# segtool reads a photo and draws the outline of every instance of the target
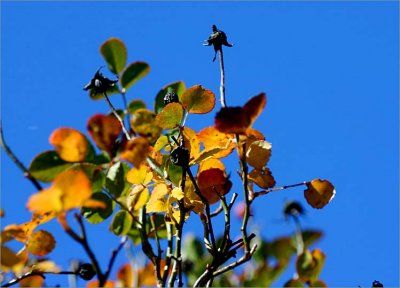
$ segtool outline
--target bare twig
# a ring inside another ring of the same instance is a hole
[[[127,236],[123,236],[120,243],[117,248],[112,251],[111,257],[106,271],[104,275],[104,278],[107,280],[110,274],[114,263],[117,255],[123,247],[127,241],[128,240]]]
[[[112,112],[117,119],[120,123],[122,127],[122,129],[124,133],[127,140],[131,140],[132,139],[130,135],[125,126],[124,122],[121,118],[117,112],[115,108],[112,104],[106,92],[103,92],[103,94]]]
[[[163,275],[162,280],[162,286],[165,287],[165,286],[170,268],[171,264],[172,252],[173,245],[172,238],[172,224],[170,224],[168,223],[166,227],[167,229],[167,238],[168,244],[166,253],[166,257]]]
[[[220,102],[222,107],[226,107],[225,90],[225,76],[224,63],[223,52],[222,47],[220,48],[218,52],[219,52],[220,71]]]
[[[69,275],[73,274],[76,275],[77,273],[78,272],[69,271],[53,272],[49,272],[32,270],[16,278],[11,280],[8,282],[0,286],[3,287],[9,287],[21,281],[26,278],[34,276],[39,276],[45,279],[45,274],[50,274]]]
[[[296,187],[304,185],[308,185],[306,184],[309,182],[305,181],[300,183],[289,185],[283,186],[281,187],[273,188],[257,192],[256,191],[253,195],[254,198],[264,195],[265,195],[269,193],[284,190],[290,188]]]
[[[9,157],[24,174],[25,177],[34,185],[36,189],[40,190],[44,190],[40,184],[32,175],[29,171],[24,165],[16,156],[8,146],[5,141],[1,121],[0,122],[0,145],[4,150]]]

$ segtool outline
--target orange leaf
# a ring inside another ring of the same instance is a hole
[[[250,128],[251,120],[248,114],[244,111],[242,107],[224,107],[215,115],[215,126],[218,131],[225,133],[241,134],[245,134],[248,127]]]
[[[205,197],[210,204],[214,204],[220,200],[219,196],[223,196],[228,193],[232,186],[232,182],[227,178],[224,171],[220,169],[216,168],[210,168],[212,169],[205,170],[198,173],[197,179],[201,194]]]
[[[43,287],[44,281],[44,280],[43,276],[38,275],[34,275],[23,279],[20,281],[19,282],[20,287]]]
[[[55,148],[61,159],[70,162],[80,162],[84,160],[88,151],[88,142],[86,138],[83,134],[76,130],[71,128],[59,128],[54,131],[50,136],[49,141]]]
[[[100,287],[99,285],[99,281],[97,280],[93,280],[95,281],[92,281],[88,283],[87,282],[86,288],[96,288]],[[111,280],[107,280],[103,287],[106,288],[114,288],[115,286],[115,282]]]
[[[214,127],[213,126],[202,129],[198,134],[198,138],[204,145],[205,150],[217,147],[225,148],[219,152],[213,155],[213,158],[221,158],[225,157],[231,153],[235,149],[234,134],[228,134],[221,132]]]
[[[307,188],[309,188],[304,191],[304,195],[308,203],[314,208],[321,209],[331,201],[334,197],[336,193],[334,186],[327,180],[315,179],[307,183]]]
[[[52,234],[44,230],[40,230],[33,232],[28,239],[26,245],[27,251],[36,256],[43,256],[49,254],[55,247],[56,242]]]
[[[219,169],[223,171],[225,171],[225,167],[223,163],[218,159],[208,159],[200,163],[199,168],[199,172],[210,169],[215,168]]]
[[[210,112],[214,108],[215,104],[215,96],[213,92],[209,90],[204,88],[200,85],[195,85],[185,91],[182,95],[181,101],[183,106],[189,113],[198,114],[204,114]]]
[[[92,194],[91,182],[83,171],[79,170],[66,170],[56,177],[51,187],[43,190],[31,196],[28,201],[27,208],[31,211],[42,214],[51,211],[58,213],[62,211],[67,211],[71,209],[83,207],[90,198]],[[88,203],[92,204],[96,200],[92,200]],[[98,205],[104,205],[103,203]]]
[[[257,140],[252,142],[252,143],[248,148],[246,154],[246,159],[248,163],[249,164],[255,168],[259,170],[261,170],[268,162],[270,158],[272,145],[268,142],[263,140]]]
[[[120,156],[120,158],[128,161],[134,165],[135,166],[139,166],[146,158],[149,146],[148,141],[148,140],[142,137],[138,137],[130,141],[126,144],[126,146]]]
[[[179,103],[173,102],[175,103],[170,103],[165,106],[156,117],[156,124],[160,127],[164,129],[172,129],[179,126],[181,123],[183,116],[183,108],[181,104]]]
[[[118,287],[132,287],[134,286],[133,277],[134,275],[132,267],[130,263],[128,263],[119,268],[119,269],[117,272],[117,279]]]
[[[253,124],[256,119],[261,113],[265,107],[267,101],[265,93],[261,93],[258,95],[253,97],[243,106],[243,110],[246,112],[250,119],[250,126]]]
[[[274,187],[276,183],[273,177],[271,171],[267,168],[265,168],[261,170],[253,169],[248,175],[248,177],[249,181],[253,182],[259,186],[261,188],[265,189]]]
[[[102,150],[108,152],[111,156],[115,145],[115,142],[122,130],[121,124],[115,117],[111,115],[107,115],[97,114],[90,118],[88,122],[87,127],[89,133],[98,147]]]
[[[19,271],[24,265],[28,259],[27,257],[27,253],[16,253],[7,247],[2,245],[1,248],[1,254],[0,252],[1,258],[1,268],[2,272],[5,272],[11,270],[15,272]]]

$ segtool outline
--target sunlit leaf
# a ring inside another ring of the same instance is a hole
[[[225,157],[230,154],[234,150],[235,146],[234,138],[234,134],[227,134],[219,131],[215,127],[211,126],[203,129],[198,133],[198,138],[204,145],[205,150],[217,147],[225,148],[220,151],[220,152],[213,155],[214,158],[221,158]]]
[[[148,189],[144,186],[140,184],[136,184],[138,185],[133,185],[129,191],[127,198],[127,206],[130,211],[137,211],[141,208],[146,204],[149,197],[149,193]]]
[[[39,230],[32,233],[27,240],[26,245],[27,251],[32,254],[36,256],[43,256],[49,254],[55,247],[56,242],[52,234],[44,230]]]
[[[176,187],[172,189],[170,196],[175,198],[175,199],[179,200],[183,199],[185,195],[184,194],[184,193],[180,187]]]
[[[155,101],[154,111],[158,114],[164,107],[165,106],[163,101],[164,97],[168,92],[168,88],[172,89],[178,96],[180,100],[183,93],[186,89],[186,87],[183,81],[178,81],[169,84],[164,87],[158,92],[156,96]]]
[[[44,278],[40,275],[34,275],[23,279],[20,281],[19,282],[20,287],[43,287],[44,282]]]
[[[86,288],[96,288],[100,287],[99,282],[98,280],[93,280],[95,281],[92,281],[88,283],[87,282]],[[111,280],[107,280],[104,285],[104,286],[101,287],[105,288],[112,288],[116,287],[115,282]]]
[[[172,129],[180,125],[183,117],[183,109],[181,104],[179,103],[174,102],[167,105],[157,114],[156,119],[156,124],[160,127],[164,129]]]
[[[19,255],[14,252],[9,248],[5,246],[1,245],[1,270],[3,271],[16,270],[16,266],[22,266],[25,262],[26,258],[21,255]]]
[[[138,167],[134,167],[128,171],[127,176],[127,181],[131,183],[132,184],[138,184],[147,185],[152,179],[153,174],[148,168],[146,165],[143,164]]]
[[[104,203],[105,208],[104,209],[94,208],[90,208],[84,207],[81,209],[81,213],[89,223],[93,224],[97,224],[102,222],[110,216],[113,212],[115,208],[115,203],[107,194],[100,192],[96,192],[98,193],[93,193],[91,199],[93,199]]]
[[[141,109],[146,109],[146,105],[142,100],[138,99],[133,99],[135,100],[130,101],[128,105],[128,112],[131,114],[133,114],[136,110]]]
[[[120,82],[122,87],[126,89],[130,88],[133,84],[144,77],[148,74],[150,70],[150,66],[147,63],[138,61],[136,62],[130,63],[122,72],[120,78]]]
[[[67,211],[71,209],[83,207],[94,207],[99,208],[104,207],[104,203],[90,199],[92,192],[91,183],[85,173],[79,170],[67,170],[58,175],[53,182],[52,186],[37,193],[31,196],[28,201],[27,208],[31,211],[42,214],[53,210],[56,213],[63,211]]]
[[[120,158],[130,162],[131,163],[135,166],[139,166],[143,161],[145,161],[147,154],[149,145],[148,140],[142,137],[138,137],[134,139],[129,141],[124,148],[124,149],[120,155]]]
[[[272,175],[271,171],[267,168],[263,168],[262,170],[255,169],[251,171],[248,175],[248,177],[249,181],[253,182],[259,186],[260,188],[265,189],[274,187],[276,183]]]
[[[118,269],[116,278],[117,278],[118,287],[133,287],[134,285],[133,278],[135,273],[133,273],[132,265],[129,263],[127,263]]]
[[[124,211],[118,211],[114,216],[110,225],[110,229],[116,236],[126,235],[131,228],[133,221],[132,217],[128,212]]]
[[[225,133],[241,134],[245,134],[247,129],[250,128],[251,120],[248,114],[244,111],[242,107],[224,107],[215,115],[215,126],[218,131]]]
[[[167,201],[165,197],[168,193],[168,189],[166,184],[162,183],[156,185],[152,191],[148,202],[146,207],[146,211],[147,213],[166,212],[168,211],[168,208]]]
[[[37,155],[32,161],[28,169],[32,176],[39,181],[45,182],[49,182],[53,181],[56,176],[62,172],[72,167],[73,163],[65,162],[67,161],[62,160],[56,151],[46,151]]]
[[[210,90],[204,88],[200,85],[195,85],[185,91],[182,96],[181,101],[183,106],[189,113],[200,114],[204,114],[210,112],[214,108],[216,99],[214,93]]]
[[[212,159],[214,158],[206,160],[202,162],[201,162],[199,166],[199,170],[202,171],[214,168],[221,169],[219,170],[225,171],[225,166],[222,161],[218,159]]]
[[[199,153],[195,159],[191,160],[189,164],[192,165],[190,166],[203,162],[201,161],[205,161],[211,158],[215,158],[215,154],[216,155],[222,151],[226,149],[222,147],[215,147],[213,148],[209,148],[205,149]]]
[[[150,143],[154,143],[158,138],[161,134],[162,130],[155,122],[156,114],[146,109],[137,109],[133,114],[130,121],[132,129],[139,135],[148,139]]]
[[[109,153],[109,155],[113,155],[113,151],[115,146],[115,142],[122,130],[121,124],[114,116],[108,115],[97,114],[89,119],[87,126],[88,131],[90,135],[96,144],[100,149],[105,151]]]
[[[302,254],[297,257],[296,264],[296,270],[299,276],[299,279],[303,281],[309,281],[311,282],[317,280],[324,264],[326,256],[320,249],[316,249],[311,252],[309,250],[305,250]]]
[[[109,169],[106,176],[106,187],[109,192],[115,196],[118,197],[128,190],[130,186],[128,182],[127,184],[125,180],[127,174],[130,169],[130,167],[125,163],[119,161],[109,168]]]
[[[304,195],[308,203],[314,208],[321,209],[331,201],[334,197],[336,193],[334,186],[327,180],[315,179],[307,183],[307,188],[304,192]]]
[[[120,73],[124,67],[126,63],[127,55],[127,50],[123,41],[117,38],[113,37],[103,43],[100,47],[100,52],[103,57],[107,63],[109,69],[115,74]]]
[[[59,128],[54,131],[49,138],[49,142],[54,146],[61,159],[62,159],[68,162],[80,162],[84,160],[88,151],[88,142],[86,138],[83,134],[76,130],[71,128]]]
[[[159,151],[169,144],[168,137],[165,135],[163,135],[159,137],[154,145],[154,147],[155,151]]]
[[[253,97],[243,106],[243,110],[246,112],[250,119],[250,126],[253,124],[256,119],[261,113],[265,107],[267,101],[265,93],[261,93],[258,95]]]
[[[184,144],[185,148],[189,151],[190,155],[190,160],[196,159],[200,151],[200,142],[196,133],[194,130],[188,127],[184,127],[183,130]]]
[[[228,179],[224,171],[217,168],[211,168],[198,173],[197,179],[201,194],[205,197],[210,204],[214,204],[220,200],[220,196],[223,196],[228,193],[232,186],[232,182]]]
[[[268,142],[263,140],[258,140],[253,142],[247,150],[246,155],[246,159],[248,164],[259,170],[261,170],[268,162],[270,158],[272,145]]]

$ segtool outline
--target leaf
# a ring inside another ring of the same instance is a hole
[[[104,203],[90,199],[92,192],[91,183],[85,173],[80,170],[71,170],[73,169],[62,172],[54,180],[52,186],[37,193],[32,195],[29,199],[26,207],[31,211],[41,214],[51,211],[58,213],[62,211],[67,211],[76,208],[80,208],[84,206],[89,207],[94,207],[99,208],[104,207]]]
[[[163,101],[164,97],[168,92],[168,88],[170,88],[178,95],[180,99],[183,93],[186,89],[186,87],[183,81],[178,81],[169,84],[163,87],[157,94],[155,99],[154,112],[158,114],[164,107],[165,106]]]
[[[139,99],[135,99],[130,102],[129,101],[128,108],[128,112],[131,114],[133,114],[136,110],[141,109],[146,109],[146,104],[141,100]]]
[[[160,183],[155,186],[151,193],[150,198],[148,202],[146,207],[146,211],[147,213],[166,212],[168,211],[167,201],[165,197],[168,193],[168,188],[166,184],[162,183]]]
[[[200,85],[195,85],[188,89],[183,93],[181,101],[183,106],[189,113],[198,114],[204,114],[210,112],[214,108],[216,99],[214,93],[210,90],[204,88]]]
[[[93,224],[97,224],[102,222],[108,218],[113,212],[115,208],[115,202],[113,202],[111,198],[106,194],[101,192],[95,192],[97,193],[93,193],[91,198],[104,203],[105,208],[104,209],[94,208],[90,208],[84,207],[81,209],[81,213],[86,220],[90,223]]]
[[[155,122],[156,114],[146,109],[137,109],[133,114],[130,121],[131,126],[134,131],[141,136],[148,139],[150,143],[154,143],[158,138],[161,134],[162,130]]]
[[[306,287],[303,283],[303,282],[298,279],[291,279],[287,281],[283,286],[284,287]]]
[[[219,147],[215,147],[213,148],[209,148],[204,150],[200,153],[198,154],[196,158],[190,161],[189,165],[192,166],[201,162],[209,159],[215,157],[215,155],[219,153],[224,150],[225,150],[225,148]]]
[[[155,151],[159,151],[169,144],[168,137],[165,135],[161,135],[157,140],[155,144],[154,145],[154,149]]]
[[[149,197],[149,193],[148,189],[144,186],[140,184],[136,185],[133,185],[130,190],[127,197],[127,206],[129,210],[129,211],[134,212],[132,211],[137,211],[142,208],[146,204]]]
[[[44,278],[41,276],[43,275],[34,275],[23,279],[20,281],[19,282],[20,287],[44,287]]]
[[[172,129],[179,126],[181,123],[183,116],[183,109],[181,104],[179,103],[174,102],[169,104],[164,107],[156,117],[156,124],[160,127],[164,129]]]
[[[199,168],[200,171],[202,171],[214,168],[221,169],[219,170],[225,171],[225,166],[221,160],[217,159],[208,159],[200,163]]]
[[[220,196],[223,196],[229,192],[232,186],[232,182],[226,177],[225,171],[221,170],[217,168],[213,168],[201,171],[200,169],[197,177],[198,185],[200,189],[201,194],[205,197],[210,204],[214,204],[220,200]]]
[[[127,50],[123,41],[117,38],[111,37],[100,46],[100,52],[103,57],[107,63],[110,70],[115,74],[119,74],[125,66],[127,58]]]
[[[113,151],[118,137],[122,130],[121,124],[114,116],[108,115],[96,114],[89,119],[87,126],[88,131],[90,135],[98,147],[102,150],[106,151],[109,155],[113,155]]]
[[[148,74],[150,70],[150,66],[147,63],[138,61],[136,62],[131,63],[122,71],[120,79],[121,86],[126,89],[128,89],[136,82],[144,77]]]
[[[268,142],[263,140],[257,140],[252,142],[252,144],[248,148],[246,154],[246,159],[248,164],[259,170],[260,170],[265,166],[266,166],[270,158],[272,145]]]
[[[248,180],[257,184],[260,188],[265,189],[271,188],[275,186],[276,183],[272,175],[271,171],[267,168],[263,168],[262,170],[253,169],[248,175]]]
[[[36,256],[44,256],[50,253],[55,247],[56,242],[52,234],[44,230],[39,230],[34,232],[33,232],[28,239],[26,245],[27,251],[32,254]]]
[[[84,160],[88,152],[89,147],[88,142],[86,138],[83,134],[76,130],[71,128],[59,128],[54,131],[49,138],[49,142],[54,146],[61,159],[62,159],[68,162],[80,162]]]
[[[133,278],[136,273],[133,271],[131,263],[127,263],[118,269],[116,278],[117,278],[118,287],[133,287],[134,285]]]
[[[205,150],[217,147],[224,147],[221,151],[213,155],[214,158],[222,158],[228,156],[234,150],[235,146],[234,138],[235,138],[234,134],[227,134],[219,131],[215,127],[211,126],[203,129],[197,135],[199,140],[203,143]]]
[[[307,247],[313,244],[322,238],[323,234],[321,231],[315,230],[303,230],[302,233],[302,238],[304,243],[304,247]]]
[[[124,148],[124,149],[120,155],[120,158],[130,162],[131,163],[135,166],[139,166],[146,159],[149,146],[148,140],[142,137],[138,137],[134,139],[129,141]]]
[[[311,282],[317,280],[324,264],[326,256],[320,249],[316,249],[311,252],[308,250],[306,250],[301,254],[297,257],[296,264],[296,270],[298,274],[300,280],[305,281],[309,281]]]
[[[267,101],[265,93],[261,93],[258,95],[253,97],[243,106],[243,110],[246,112],[250,119],[250,126],[252,125],[261,113],[265,107]]]
[[[99,285],[99,281],[98,280],[94,280],[92,281],[88,283],[87,282],[86,288],[97,288],[101,285]],[[104,285],[104,286],[101,287],[105,288],[112,288],[116,287],[115,282],[111,280],[107,280]]]
[[[327,180],[315,179],[307,183],[307,188],[309,188],[304,191],[304,195],[308,203],[314,208],[320,209],[327,205],[334,197],[336,193],[334,186]]]
[[[184,194],[181,188],[180,187],[176,187],[172,189],[170,197],[172,197],[178,200],[178,201],[184,198],[185,195]]]
[[[106,181],[105,185],[107,190],[116,197],[118,197],[123,194],[124,194],[125,191],[129,189],[130,185],[125,181],[126,177],[127,174],[130,169],[130,167],[125,163],[118,161],[112,166],[110,168],[107,173],[106,177]]]
[[[56,176],[62,172],[72,167],[73,164],[62,160],[56,151],[46,151],[37,155],[32,161],[28,169],[30,173],[33,177],[39,181],[45,182],[49,182],[53,181]]]
[[[146,165],[143,164],[138,167],[134,167],[128,171],[127,176],[127,181],[132,184],[141,184],[145,186],[146,185],[152,180],[153,174],[148,168]]]
[[[248,114],[240,107],[222,107],[215,117],[215,128],[219,131],[224,133],[241,134],[245,134],[247,129],[250,128],[251,120]]]
[[[5,272],[9,270],[17,270],[17,265],[18,267],[23,266],[23,265],[26,259],[24,259],[23,255],[19,255],[17,254],[9,248],[5,246],[1,245],[1,267],[2,272]]]
[[[110,225],[110,231],[112,231],[115,235],[119,236],[127,234],[131,228],[133,221],[132,217],[125,211],[118,211],[114,216]]]
[[[295,253],[296,253],[296,249],[292,242],[290,237],[280,237],[268,244],[268,254],[273,256],[274,257],[279,261],[289,261],[290,257]]]
[[[190,234],[185,237],[183,245],[182,254],[183,252],[183,258],[186,260],[192,261],[194,263],[203,257],[204,255],[203,243],[199,240],[194,236],[194,235]]]

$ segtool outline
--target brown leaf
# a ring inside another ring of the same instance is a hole
[[[115,117],[111,115],[106,115],[98,114],[91,117],[88,122],[87,127],[89,133],[92,138],[98,147],[102,150],[106,151],[111,156],[114,149],[115,142],[122,130],[121,124]]]
[[[334,186],[327,180],[315,179],[307,183],[307,188],[309,188],[304,191],[304,195],[308,203],[314,208],[320,209],[327,205],[334,197],[336,193]]]
[[[217,130],[224,133],[241,134],[245,134],[248,127],[250,127],[251,121],[249,116],[246,111],[244,111],[242,107],[224,107],[215,115],[215,126]]]
[[[251,126],[261,113],[265,107],[267,101],[265,93],[261,93],[258,95],[253,97],[243,106],[243,110],[246,112],[250,119],[250,126]]]
[[[266,189],[274,187],[276,183],[272,175],[271,171],[267,168],[262,168],[264,169],[260,170],[255,169],[250,172],[248,176],[249,181],[253,182],[261,188]]]
[[[220,196],[223,196],[229,192],[232,186],[232,182],[227,178],[225,171],[217,168],[213,168],[205,170],[199,172],[197,177],[198,185],[200,189],[201,194],[205,197],[210,204],[214,204],[220,200]]]

